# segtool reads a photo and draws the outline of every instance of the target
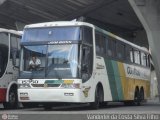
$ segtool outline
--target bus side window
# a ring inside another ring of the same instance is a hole
[[[108,45],[107,49],[108,47],[107,52],[108,56],[112,56],[112,51],[111,44],[111,40],[108,40]]]
[[[110,37],[109,36],[108,43],[107,52],[108,56],[113,57],[115,56],[116,45],[116,41]]]
[[[102,34],[98,32],[96,32],[95,38],[96,50],[96,54],[102,56],[106,53],[106,37]]]
[[[124,60],[125,54],[125,45],[119,42],[117,42],[116,47],[117,58],[121,60]]]
[[[5,72],[8,62],[8,56],[9,46],[8,48],[9,44],[8,33],[0,33],[0,79],[2,77]]]
[[[84,26],[83,29],[83,39],[85,43],[88,43],[92,45],[93,43],[93,37],[91,36],[93,36],[92,32],[92,28]]]
[[[151,65],[150,59],[150,55],[149,54],[146,56],[147,62],[147,67],[150,67]]]
[[[126,46],[126,56],[125,54],[127,62],[132,62],[133,64],[133,51],[131,47],[127,45]]]
[[[141,52],[141,62],[142,66],[147,66],[147,55],[143,52]]]
[[[140,51],[138,50],[134,50],[134,59],[136,64],[140,64]]]
[[[103,34],[101,37],[101,44],[100,42],[101,46],[101,50],[102,54],[105,54],[106,48],[106,38]]]
[[[99,37],[101,37],[99,33],[96,33],[95,36],[96,49],[96,54],[99,55],[100,53],[100,49],[101,47],[99,43],[101,38]]]

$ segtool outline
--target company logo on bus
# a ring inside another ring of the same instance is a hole
[[[73,42],[71,41],[50,41],[52,42],[48,42],[48,44],[71,44]]]
[[[127,73],[130,74],[138,76],[140,76],[140,74],[139,69],[138,71],[135,67],[134,69],[130,67],[127,67]]]

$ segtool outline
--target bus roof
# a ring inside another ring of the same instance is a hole
[[[53,27],[57,26],[55,27],[62,26],[83,26],[81,25],[88,26],[94,28],[99,31],[112,37],[118,39],[118,40],[123,42],[136,48],[144,51],[148,53],[149,53],[148,49],[144,47],[139,46],[124,39],[112,33],[98,27],[92,24],[86,22],[72,21],[58,21],[54,22],[49,22],[39,23],[27,25],[26,24],[25,28],[38,28],[49,27]]]
[[[84,25],[92,27],[93,27],[95,26],[89,23],[84,22],[70,21],[58,21],[56,22],[49,22],[39,23],[27,25],[26,24],[25,28],[38,28],[47,27],[51,27],[55,26],[53,27],[58,26],[56,27],[61,26],[80,26]]]
[[[10,30],[11,29],[0,28],[0,32],[5,32],[15,34],[21,36],[22,35],[22,31]]]

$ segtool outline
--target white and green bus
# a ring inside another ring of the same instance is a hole
[[[25,25],[24,32],[21,43],[20,74],[18,81],[19,88],[18,89],[18,98],[21,103],[41,103],[45,105],[44,107],[51,107],[51,104],[56,103],[90,103],[91,107],[97,109],[102,104],[109,101],[118,101],[128,103],[139,103],[148,98],[150,93],[150,62],[148,50],[127,41],[111,33],[85,22],[61,21],[63,22],[53,22]],[[40,63],[35,69],[29,69],[29,64],[33,55],[39,59]]]

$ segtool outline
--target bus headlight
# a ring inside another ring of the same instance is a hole
[[[31,88],[30,84],[18,84],[18,87],[21,88]]]
[[[67,88],[76,89],[80,89],[80,83],[75,83],[69,84],[63,83],[61,86],[61,88]]]

